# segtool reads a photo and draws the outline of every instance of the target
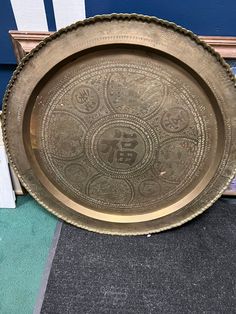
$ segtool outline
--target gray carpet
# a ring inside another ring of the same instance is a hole
[[[111,314],[115,314],[198,313],[236,313],[236,200],[221,199],[202,215],[190,222],[179,228],[151,236],[123,237],[101,235],[79,229],[67,224],[63,223],[59,240],[52,266],[41,312],[43,314]]]

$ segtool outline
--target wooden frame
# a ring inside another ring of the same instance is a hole
[[[17,61],[19,63],[21,59],[35,47],[44,39],[53,33],[51,32],[33,32],[13,31],[9,31],[9,33],[13,46]]]
[[[47,37],[54,32],[33,32],[13,31],[9,31],[17,61],[18,62],[38,44]],[[236,59],[236,37],[214,36],[198,36],[203,40],[213,47],[223,58],[228,59]],[[223,195],[236,196],[236,176]]]
[[[12,41],[15,54],[18,62],[31,50],[44,39],[54,32],[33,32],[13,31],[9,31],[10,36]],[[198,36],[203,40],[213,47],[223,58],[236,58],[236,37],[209,36]]]

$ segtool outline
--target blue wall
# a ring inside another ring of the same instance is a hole
[[[0,94],[1,100],[5,92],[6,87],[16,66],[15,64],[0,64]]]
[[[197,34],[202,35],[236,36],[236,0],[200,0],[196,1],[184,0],[173,0],[171,1],[163,0],[85,0],[86,17],[98,14],[114,13],[115,12],[140,13],[155,16],[172,21],[182,26],[191,30]],[[14,13],[11,6],[10,0],[1,0],[0,9],[0,104],[2,99],[4,91],[7,85],[9,78],[15,67],[16,61],[8,34],[8,30],[13,29],[17,29]],[[53,8],[53,0],[40,0],[43,2],[47,19],[48,29],[51,31],[55,30],[55,18]],[[67,0],[65,0],[65,10],[70,10]],[[24,9],[24,1],[22,1],[22,9]]]
[[[160,18],[169,20],[191,30],[199,35],[221,35],[236,36],[236,0],[170,0],[112,0],[85,0],[86,6],[86,16],[92,16],[98,14],[111,13],[116,12],[139,13],[156,16]]]

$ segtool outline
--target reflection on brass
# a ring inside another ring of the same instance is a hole
[[[9,158],[29,192],[47,209],[72,224],[94,231],[115,234],[144,234],[163,230],[180,225],[204,211],[220,196],[235,174],[236,146],[236,122],[234,77],[229,68],[216,52],[192,33],[171,23],[146,16],[115,14],[88,19],[61,30],[45,40],[23,59],[12,78],[4,99],[4,134]]]

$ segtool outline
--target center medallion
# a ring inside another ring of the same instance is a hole
[[[110,115],[98,121],[89,131],[86,137],[86,145],[87,157],[94,166],[99,168],[104,171],[109,175],[115,177],[126,177],[135,175],[135,173],[146,169],[154,161],[156,149],[154,148],[158,145],[158,141],[156,135],[149,125],[143,120],[131,115],[117,114],[115,115]]]

